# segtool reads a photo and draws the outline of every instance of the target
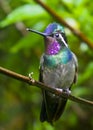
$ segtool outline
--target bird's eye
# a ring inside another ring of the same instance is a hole
[[[57,33],[55,35],[57,39],[59,36],[59,34]]]

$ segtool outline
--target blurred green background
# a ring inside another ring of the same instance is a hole
[[[46,27],[50,23],[56,20],[49,14],[38,4],[33,0],[0,0],[0,66],[1,66],[16,72],[28,76],[29,72],[34,72],[33,77],[38,80],[39,70],[39,63],[40,57],[44,50],[43,38],[37,35],[26,31],[26,28],[29,27],[38,30],[42,32]],[[40,122],[39,117],[41,105],[42,98],[40,89],[36,87],[30,86],[22,82],[16,80],[4,75],[0,75],[0,130],[83,130],[81,129],[88,130],[93,130],[93,107],[85,106],[87,105],[78,104],[74,102],[68,101],[67,105],[62,117],[55,123],[54,127],[47,123],[48,122],[42,123]],[[93,0],[41,0],[46,4],[59,14],[59,15],[73,27],[82,31],[85,35],[85,37],[89,38],[93,42]],[[73,86],[72,91],[73,95],[82,97],[86,99],[93,100],[93,48],[89,48],[87,44],[83,42],[78,38],[74,35],[72,33],[69,29],[65,27],[65,31],[67,36],[70,49],[77,55],[79,64],[79,72],[78,80],[77,84]]]

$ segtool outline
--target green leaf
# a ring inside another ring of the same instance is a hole
[[[25,20],[31,18],[45,16],[46,12],[45,13],[44,8],[43,10],[40,6],[36,5],[26,5],[19,7],[11,12],[2,22],[1,20],[0,27],[4,27],[17,22],[20,21]]]

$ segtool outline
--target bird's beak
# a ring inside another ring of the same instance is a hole
[[[44,37],[49,36],[45,33],[43,33],[29,28],[25,29],[28,31],[34,32],[32,33],[36,33],[43,36]]]

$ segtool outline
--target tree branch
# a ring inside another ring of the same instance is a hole
[[[83,104],[90,106],[92,106],[93,108],[93,101],[88,101],[90,100],[83,99],[79,97],[76,97],[70,94],[69,95],[65,92],[61,91],[60,90],[55,88],[51,88],[51,86],[48,86],[40,82],[35,80],[32,78],[30,79],[29,77],[25,76],[22,75],[9,70],[2,67],[0,67],[0,73],[8,76],[23,82],[27,83],[27,84],[36,86],[42,89],[44,89],[53,93],[56,93],[54,94],[61,96],[59,97],[63,97],[67,98],[72,101]]]
[[[62,24],[71,30],[73,33],[74,34],[80,39],[82,40],[80,41],[85,41],[83,42],[87,43],[88,46],[93,49],[93,44],[83,33],[79,30],[77,30],[68,24],[62,17],[63,16],[59,17],[61,16],[57,14],[56,11],[55,11],[44,3],[40,0],[33,0],[42,6],[50,15],[60,23]]]

